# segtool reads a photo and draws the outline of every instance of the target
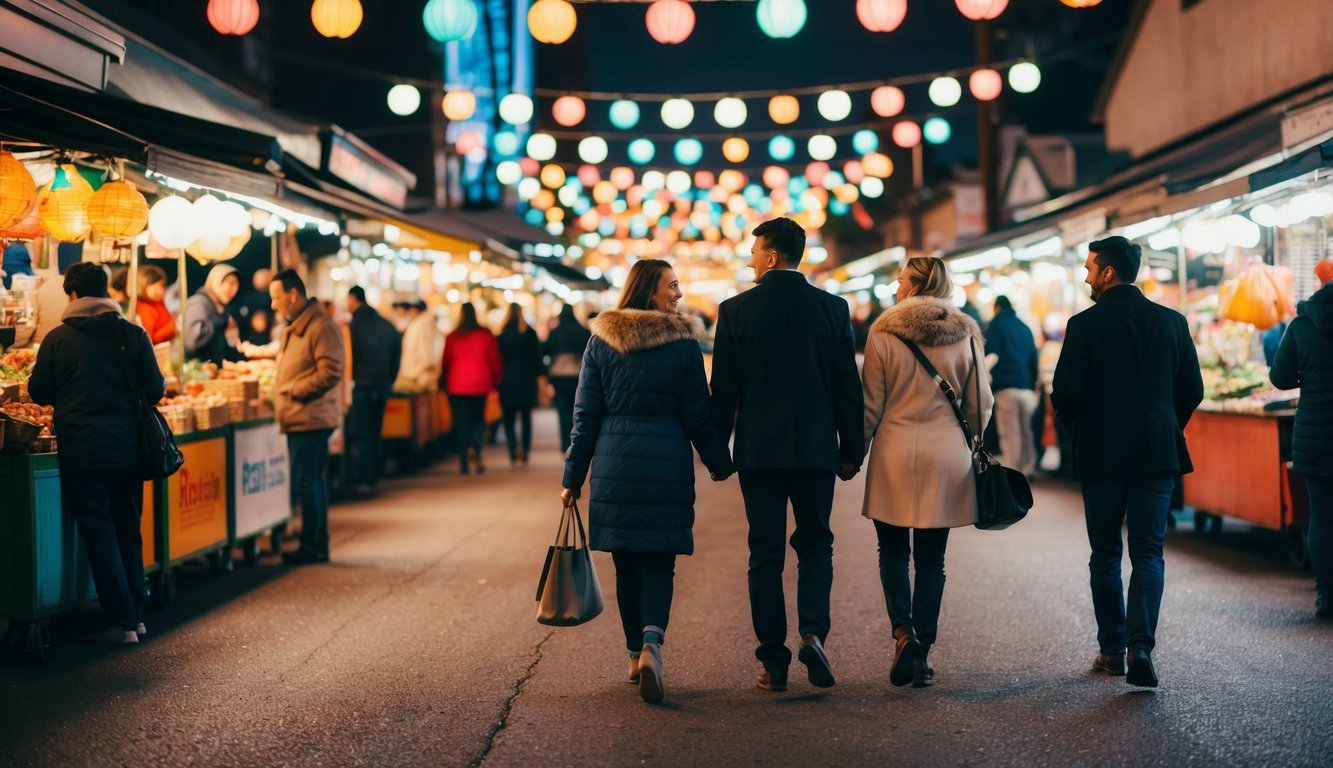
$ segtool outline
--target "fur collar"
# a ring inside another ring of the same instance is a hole
[[[685,339],[697,340],[703,336],[703,324],[695,317],[679,314],[658,312],[654,310],[617,309],[601,313],[590,323],[590,332],[622,354],[654,348]]]
[[[959,342],[970,336],[984,347],[984,343],[979,326],[973,319],[956,308],[950,300],[931,297],[914,296],[906,299],[882,313],[873,324],[871,330],[889,333],[909,339],[920,346],[942,346]]]

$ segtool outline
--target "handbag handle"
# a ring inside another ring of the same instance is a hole
[[[140,417],[146,412],[148,407],[145,401],[144,395],[129,366],[130,346],[130,339],[128,331],[129,323],[125,322],[120,331],[119,338],[121,354],[120,356],[121,362],[120,368],[134,397]]]
[[[922,367],[935,381],[947,399],[962,430],[970,450],[975,454],[981,448],[980,437],[974,434],[968,423],[960,405],[958,396],[951,385],[938,371],[915,343],[900,335],[894,334],[914,355]],[[974,374],[976,378],[978,424],[981,420],[980,407],[980,374],[974,341],[969,337],[969,342],[974,360]]]
[[[561,518],[557,530],[553,546],[559,549],[574,549],[586,546],[587,536],[578,509],[577,501],[563,508]]]

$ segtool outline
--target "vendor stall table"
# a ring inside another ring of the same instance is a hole
[[[290,492],[290,467],[285,436],[281,434],[276,423],[269,419],[233,424],[229,462],[232,489],[228,530],[228,536],[232,546],[242,546],[246,564],[254,565],[259,555],[259,538],[266,533],[270,534],[270,551],[279,553],[287,524],[292,520]]]
[[[161,601],[169,600],[174,592],[174,568],[185,561],[207,556],[214,575],[220,575],[230,568],[228,517],[231,494],[228,471],[230,427],[225,427],[189,433],[176,437],[186,462],[179,471],[160,484],[157,501],[162,511],[157,532],[160,569],[155,580],[155,593]]]

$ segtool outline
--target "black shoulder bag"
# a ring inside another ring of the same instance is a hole
[[[155,406],[145,402],[144,394],[130,365],[130,339],[127,322],[121,330],[121,367],[133,396],[136,406],[138,461],[141,480],[165,479],[175,473],[184,464],[184,458],[165,419]]]
[[[978,517],[975,527],[984,530],[1000,530],[1024,519],[1034,503],[1027,478],[1020,472],[1003,466],[985,450],[981,436],[974,435],[967,422],[955,392],[949,382],[943,378],[916,344],[901,336],[897,336],[914,355],[924,369],[935,381],[952,406],[956,418],[963,432],[971,453],[977,493]],[[973,345],[978,407],[980,402],[980,382],[981,368]]]

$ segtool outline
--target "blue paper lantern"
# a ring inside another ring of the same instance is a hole
[[[922,134],[926,141],[933,144],[941,144],[947,142],[951,136],[951,127],[946,119],[939,117],[933,117],[925,121],[922,127]]]
[[[809,182],[803,175],[792,176],[788,184],[788,190],[793,198],[797,198],[803,192],[809,188]]]
[[[774,161],[783,162],[790,160],[795,154],[796,146],[794,140],[785,135],[778,135],[771,138],[768,145],[768,149],[770,156]]]
[[[829,201],[828,209],[831,214],[838,216],[846,215],[850,210],[848,205],[840,200],[835,198],[834,198]]]
[[[855,152],[859,155],[864,155],[878,150],[879,146],[879,140],[878,136],[874,131],[867,129],[863,129],[856,132],[852,138],[852,145]]]
[[[638,165],[645,165],[651,162],[655,155],[655,147],[651,140],[644,138],[639,138],[630,142],[628,149],[628,156],[630,161]]]
[[[640,118],[640,109],[636,102],[625,100],[616,100],[611,103],[609,110],[610,121],[615,128],[622,130],[632,129],[638,122]]]
[[[525,220],[529,223],[535,226],[539,226],[545,223],[545,215],[543,211],[535,208],[529,208],[524,215]]]
[[[473,0],[429,0],[423,11],[423,23],[428,34],[437,42],[444,43],[470,38],[476,31],[478,19],[477,10]]]
[[[803,0],[759,0],[756,11],[757,21],[762,31],[771,38],[780,39],[791,38],[802,29],[807,19],[807,10]]]
[[[646,217],[640,215],[636,215],[630,218],[629,227],[629,233],[631,237],[638,238],[646,237],[648,232],[648,223]]]
[[[502,157],[512,157],[518,154],[520,147],[520,141],[516,133],[509,131],[500,131],[494,134],[493,141],[493,146],[496,154]]]
[[[693,165],[697,163],[702,159],[703,151],[702,144],[696,139],[688,138],[677,141],[674,148],[674,155],[676,160],[683,165]]]

